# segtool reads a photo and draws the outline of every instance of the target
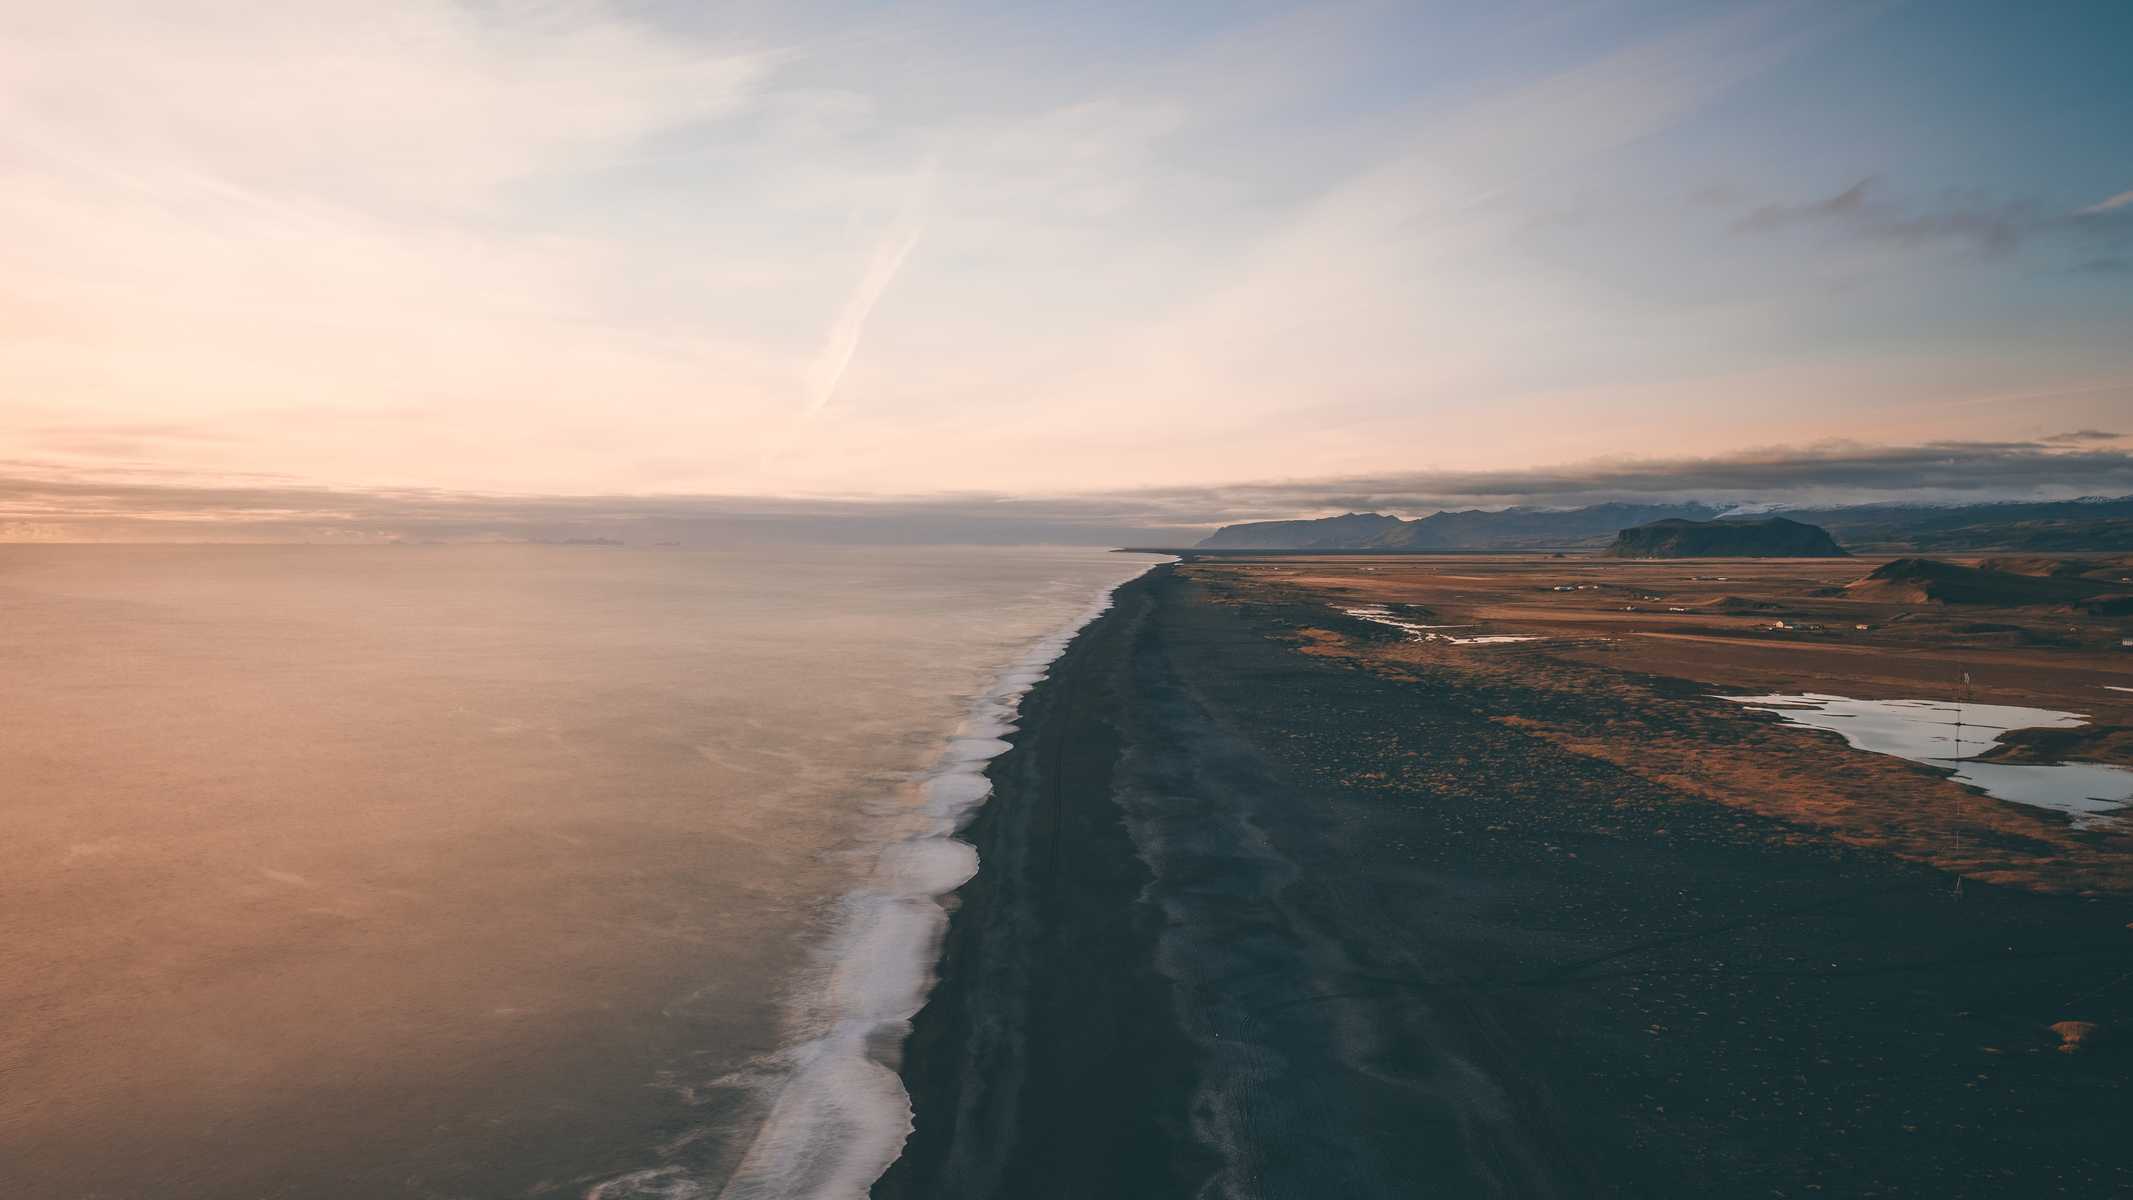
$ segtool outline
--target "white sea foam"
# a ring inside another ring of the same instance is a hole
[[[706,1187],[699,1181],[689,1178],[682,1168],[669,1167],[636,1171],[595,1185],[585,1193],[586,1200],[696,1200],[709,1196]]]
[[[1106,610],[1122,581],[1104,588],[1093,605],[1066,626],[1037,642],[977,699],[932,769],[917,784],[922,807],[916,829],[882,849],[865,886],[842,900],[842,918],[827,952],[828,969],[818,992],[804,998],[806,1024],[819,1032],[782,1049],[772,1062],[754,1064],[731,1081],[738,1086],[774,1079],[771,1109],[719,1196],[724,1200],[858,1200],[893,1162],[912,1128],[911,1103],[893,1066],[913,1018],[930,992],[948,917],[942,900],[976,873],[977,851],[955,836],[988,797],[987,763],[1009,747],[1003,736],[1015,730],[1019,703],[1083,627]],[[682,1172],[662,1168],[605,1181],[586,1193],[587,1200],[633,1200],[710,1195],[709,1189]]]

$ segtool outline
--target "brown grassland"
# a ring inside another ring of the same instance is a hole
[[[1391,677],[1448,670],[1522,694],[1494,719],[1674,790],[1775,818],[1801,832],[1888,851],[1980,880],[2056,892],[2133,891],[2133,818],[2100,820],[2078,830],[2062,815],[1982,797],[1929,767],[1847,748],[1834,734],[1794,727],[1713,697],[1717,695],[1820,692],[1866,699],[1927,698],[2058,709],[2087,715],[2082,730],[2013,736],[1991,756],[2008,761],[2079,760],[2133,765],[2133,691],[2133,651],[2120,647],[2133,623],[2063,607],[2002,609],[1864,600],[1843,589],[1879,564],[1875,559],[1626,561],[1592,557],[1478,556],[1204,559],[1182,568],[1224,600],[1323,611],[1323,621],[1295,620],[1289,635],[1301,649]],[[1420,639],[1342,611],[1383,604],[1406,621],[1455,627],[1454,635],[1520,636],[1532,641],[1474,645]]]

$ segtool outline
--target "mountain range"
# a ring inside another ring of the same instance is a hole
[[[1416,551],[1568,549],[1606,545],[1622,531],[1664,520],[1711,521],[1729,514],[1778,515],[1823,528],[1848,549],[1953,551],[1998,550],[2065,552],[2133,550],[2133,496],[2045,502],[2005,501],[1955,505],[1877,504],[1811,508],[1694,502],[1654,504],[1616,502],[1569,509],[1514,507],[1501,510],[1443,511],[1412,520],[1376,513],[1351,513],[1319,519],[1243,523],[1223,527],[1197,544],[1198,549],[1263,550],[1279,549]]]

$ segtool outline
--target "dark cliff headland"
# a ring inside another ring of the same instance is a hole
[[[1729,557],[1843,557],[1847,554],[1822,528],[1776,517],[1756,520],[1695,521],[1672,519],[1624,529],[1603,553],[1614,557],[1648,558]]]
[[[1960,896],[1940,869],[1677,790],[1532,733],[1521,721],[1606,721],[1620,700],[1416,665],[1377,671],[1311,651],[1326,607],[1166,566],[1125,587],[1025,702],[1023,728],[992,769],[997,793],[965,835],[980,849],[981,873],[960,894],[933,999],[917,1018],[902,1067],[917,1113],[907,1151],[874,1190],[884,1200],[1176,1197],[2106,1195],[2133,1192],[2133,1143],[2125,1139],[2127,1051],[2104,1036],[2133,1020],[2133,901],[1969,883]],[[2067,1054],[2051,1024],[2076,1015],[2102,1032]]]

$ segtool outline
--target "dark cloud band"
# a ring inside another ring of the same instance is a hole
[[[1715,457],[1598,462],[1544,469],[1394,472],[1332,479],[1282,480],[1051,496],[964,493],[878,498],[645,495],[554,496],[483,495],[435,490],[341,490],[257,481],[209,485],[141,477],[85,477],[20,463],[0,464],[0,535],[178,538],[528,538],[607,533],[632,540],[1013,541],[1105,542],[1178,536],[1214,524],[1362,509],[1420,515],[1437,509],[1519,505],[1572,506],[1615,500],[1696,499],[1719,502],[1865,503],[1898,500],[2047,498],[2133,494],[2133,455],[2119,434],[2086,428],[2028,442],[1946,442],[1907,446],[1830,445],[1762,450]]]

